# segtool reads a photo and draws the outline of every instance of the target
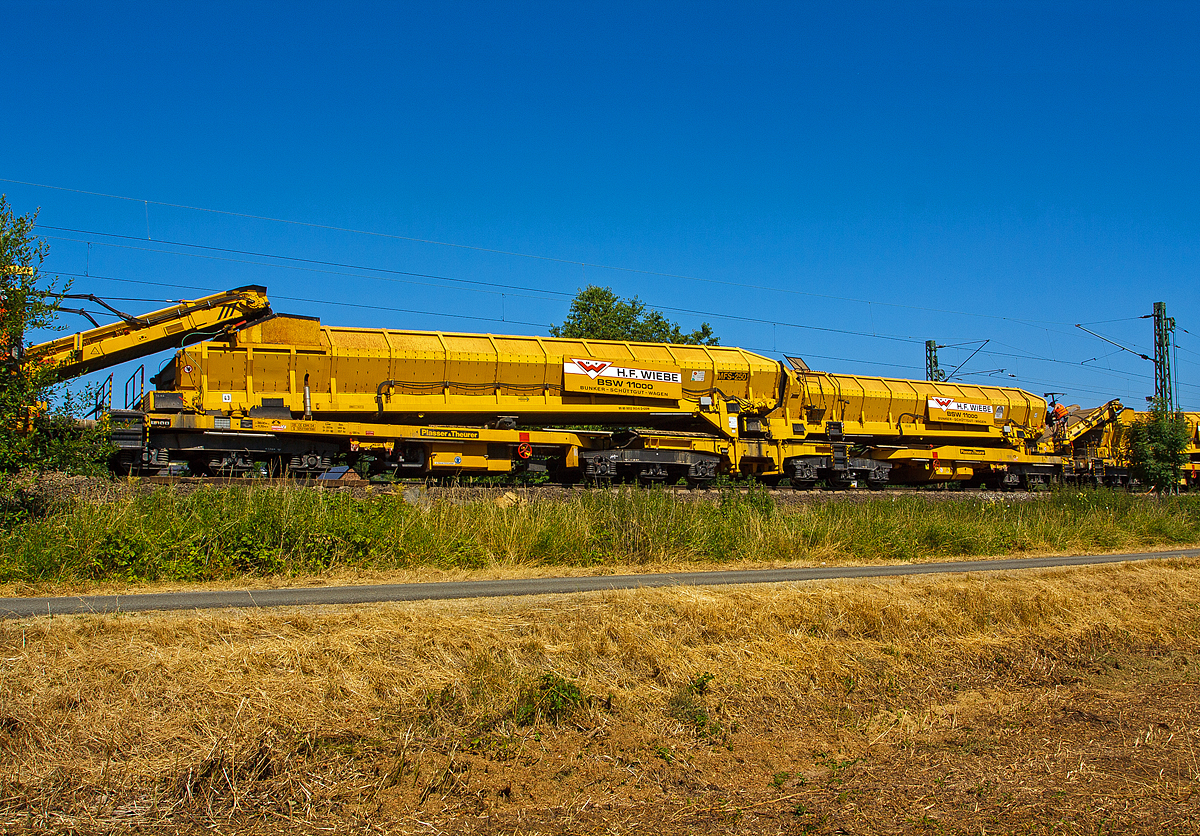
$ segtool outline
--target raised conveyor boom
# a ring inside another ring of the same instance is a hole
[[[32,346],[25,352],[25,362],[54,365],[58,382],[162,351],[180,347],[211,338],[270,316],[271,311],[265,287],[247,286],[189,301],[182,301],[174,306]]]

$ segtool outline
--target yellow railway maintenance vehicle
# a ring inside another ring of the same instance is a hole
[[[1150,421],[1151,413],[1134,411],[1115,399],[1095,409],[1082,409],[1076,406],[1062,408],[1060,417],[1051,421],[1037,445],[1038,452],[1059,457],[1061,461],[1058,476],[1067,484],[1117,487],[1130,486],[1133,482],[1128,453],[1128,431],[1132,423]],[[1200,487],[1200,412],[1181,413],[1186,428],[1187,444],[1184,450],[1186,460],[1181,477],[1181,485],[1190,488]]]
[[[1062,407],[1019,389],[815,372],[793,357],[789,366],[738,348],[330,327],[313,318],[273,315],[264,288],[250,285],[135,317],[119,313],[121,321],[28,348],[21,362],[53,365],[59,381],[175,347],[176,355],[153,380],[156,391],[126,391],[126,409],[108,409],[118,471],[154,473],[183,460],[197,473],[322,473],[338,462],[368,462],[371,470],[418,476],[550,471],[563,480],[628,478],[703,483],[724,472],[806,487],[822,482],[834,487],[955,482],[1002,488],[1041,485],[1058,478],[1078,484],[1129,485],[1125,438],[1130,424],[1146,417],[1115,400],[1093,410]],[[1200,486],[1200,413],[1185,413],[1189,438],[1183,484]]]
[[[1085,409],[1052,405],[1051,418],[1036,446],[1038,453],[1058,456],[1060,460],[1059,475],[1066,482],[1081,485],[1126,486],[1131,480],[1127,459],[1124,450],[1125,429],[1134,418],[1134,411],[1126,407],[1118,400],[1114,399],[1097,408]]]
[[[143,402],[146,427],[142,463],[187,460],[195,471],[237,473],[263,469],[317,474],[338,460],[368,457],[374,469],[421,475],[550,470],[563,479],[633,477],[649,481],[688,479],[699,484],[727,472],[810,487],[820,481],[837,486],[963,482],[1011,487],[1049,482],[1060,460],[1035,449],[1046,419],[1046,401],[1024,390],[814,372],[796,360],[791,366],[736,348],[332,327],[310,318],[279,316],[180,351],[158,376]],[[554,425],[599,427],[603,430],[555,429]]]
[[[1150,421],[1153,415],[1148,412],[1138,412],[1127,408],[1120,415],[1118,420],[1107,425],[1099,438],[1099,452],[1105,456],[1105,463],[1119,476],[1123,474],[1124,478],[1095,479],[1091,483],[1116,486],[1130,483],[1128,451],[1128,430],[1133,423]],[[1185,426],[1187,442],[1183,452],[1186,459],[1180,481],[1182,487],[1193,489],[1200,488],[1200,412],[1184,412],[1180,414]],[[1064,465],[1064,474],[1069,473],[1068,468]]]

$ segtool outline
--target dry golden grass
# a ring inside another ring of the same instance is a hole
[[[1104,820],[1149,833],[1166,823],[1192,833],[1200,738],[1195,660],[1200,612],[1200,562],[1173,561],[1011,575],[715,589],[646,590],[565,597],[324,609],[54,618],[0,623],[0,825],[9,831],[214,830],[221,833],[377,829],[401,832],[835,832],[892,832],[914,827],[949,832],[1044,831],[1064,816],[1089,828]],[[566,704],[560,722],[521,720],[520,708],[547,672],[577,685],[584,699]],[[1092,739],[1106,733],[1141,758],[1112,781],[1080,737],[1048,722],[1071,713]],[[1141,729],[1142,715],[1182,689],[1164,728]],[[1033,785],[1046,796],[1042,808],[1022,800]],[[1128,705],[1108,727],[1105,706]]]

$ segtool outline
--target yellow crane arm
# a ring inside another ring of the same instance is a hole
[[[177,305],[32,346],[25,352],[24,363],[54,365],[57,381],[63,381],[128,361],[217,336],[260,321],[272,315],[265,287],[246,286],[190,301],[182,301]]]

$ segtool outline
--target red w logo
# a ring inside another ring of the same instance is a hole
[[[613,364],[607,361],[602,361],[573,359],[573,362],[581,369],[588,374],[590,378],[594,379],[607,368]]]
[[[944,409],[948,407],[953,401],[953,399],[949,399],[935,398],[934,400],[940,407]]]

